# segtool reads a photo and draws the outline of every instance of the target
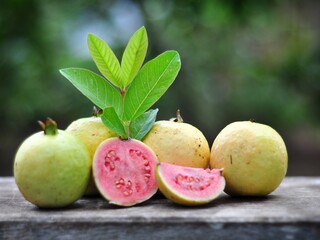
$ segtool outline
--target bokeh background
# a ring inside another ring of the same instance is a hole
[[[175,115],[176,109],[180,109],[184,120],[198,127],[206,136],[210,145],[220,130],[230,122],[254,118],[258,122],[264,123],[272,126],[282,135],[287,145],[289,156],[289,164],[288,175],[320,175],[320,1],[278,0],[202,0],[173,0],[169,1],[143,0],[123,0],[119,1],[91,0],[68,1],[62,0],[49,1],[33,0],[1,0],[0,7],[0,108],[0,175],[5,176],[12,175],[13,160],[17,148],[26,137],[39,130],[36,120],[43,120],[48,116],[54,118],[63,130],[74,119],[91,115],[92,104],[65,79],[58,72],[59,68],[72,67],[83,67],[98,72],[88,52],[86,40],[88,32],[98,35],[110,45],[120,59],[127,42],[132,33],[144,24],[147,28],[149,40],[148,60],[168,49],[175,49],[181,54],[182,68],[175,82],[156,105],[160,110],[157,119],[168,119]]]

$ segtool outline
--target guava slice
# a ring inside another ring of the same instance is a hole
[[[156,178],[158,186],[161,192],[170,200],[176,203],[184,205],[200,205],[208,203],[212,201],[218,197],[223,191],[225,186],[225,180],[222,174],[222,169],[208,169],[187,167],[179,166],[167,163],[162,162],[157,164],[156,171]]]
[[[102,196],[109,201],[109,203],[121,206],[131,206],[145,201],[150,198],[156,193],[158,188],[156,183],[155,174],[155,168],[158,161],[153,151],[146,145],[140,141],[134,139],[124,140],[117,138],[110,138],[100,144],[96,151],[93,162],[93,174],[96,185]]]

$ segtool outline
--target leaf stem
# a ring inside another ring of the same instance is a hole
[[[123,125],[128,138],[128,139],[131,138],[131,130],[130,132],[131,122],[133,121],[126,121],[128,122],[124,122]]]
[[[122,102],[124,103],[124,98],[126,93],[126,89],[119,88],[120,93],[122,98]]]

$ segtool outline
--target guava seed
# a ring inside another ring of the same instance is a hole
[[[110,150],[106,155],[105,160],[105,167],[106,167],[113,171],[114,169],[115,171],[115,161],[120,161],[120,158],[117,156],[115,151],[114,150]]]
[[[132,182],[133,181],[129,180],[127,182],[122,178],[121,178],[115,182],[115,185],[117,189],[121,190],[124,196],[129,196],[133,194],[132,186]]]
[[[185,176],[187,175],[178,174],[175,178],[175,183],[181,186],[181,187],[192,191],[192,190],[196,191],[200,190],[201,191],[207,188],[211,185],[211,180],[212,182],[214,181],[214,177],[210,177],[210,181],[208,181],[203,185],[204,184],[199,184],[201,183],[201,179],[200,178],[196,178],[192,176]],[[208,173],[212,174],[214,173],[209,170]],[[204,180],[203,178],[202,181]]]
[[[132,182],[129,180],[128,179],[127,187],[131,187],[132,186]]]

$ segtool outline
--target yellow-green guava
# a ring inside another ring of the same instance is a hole
[[[105,126],[100,117],[96,113],[94,109],[94,116],[90,117],[81,118],[74,121],[66,128],[66,131],[80,139],[86,146],[89,152],[91,161],[90,165],[92,165],[92,161],[96,150],[100,143],[109,138],[118,136],[117,134]],[[87,196],[91,196],[99,194],[99,192],[96,187],[91,171],[90,181],[84,195]]]
[[[45,130],[37,133],[36,133],[27,138],[20,146],[16,154],[14,162],[14,175],[17,186],[25,199],[41,208],[49,208],[64,207],[78,200],[83,194],[88,184],[90,173],[90,159],[88,151],[82,142],[70,134],[62,130],[58,130],[54,121],[48,118],[46,124],[42,124]]]
[[[226,181],[226,185],[225,192],[232,196],[265,196],[271,193],[279,186],[286,174],[288,163],[288,157],[285,144],[279,133],[269,126],[251,121],[239,121],[227,125],[217,136],[212,146],[210,164],[211,168],[223,168],[223,175]]]
[[[181,166],[200,168],[206,168],[209,166],[210,154],[210,147],[205,137],[201,131],[195,127],[187,123],[184,123],[178,111],[176,119],[168,121],[167,120],[157,121],[148,133],[143,139],[143,142],[149,146],[154,151],[160,162],[165,162]]]

